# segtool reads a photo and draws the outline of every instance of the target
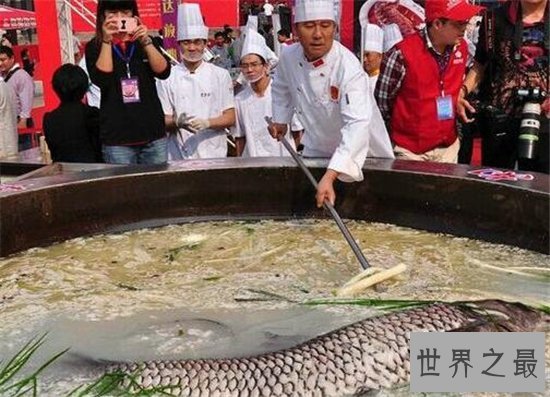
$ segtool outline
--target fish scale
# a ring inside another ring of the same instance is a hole
[[[352,395],[372,388],[387,387],[407,382],[409,374],[408,367],[403,370],[403,364],[408,362],[408,338],[402,337],[414,330],[425,330],[427,324],[435,323],[433,330],[446,331],[467,325],[473,318],[462,310],[449,305],[438,304],[423,308],[367,319],[318,337],[293,348],[248,358],[175,361],[148,361],[139,365],[122,363],[111,367],[110,371],[117,370],[132,374],[142,387],[176,386],[165,391],[185,396],[197,393],[202,396],[213,395],[231,395],[235,390],[241,394],[283,396],[290,392],[306,396],[311,396],[321,393],[326,396]]]
[[[431,331],[444,332],[473,327],[487,318],[464,306],[440,303],[425,306],[366,319],[322,335],[289,349],[242,358],[191,360],[149,361],[141,363],[118,363],[109,367],[108,372],[122,372],[127,374],[142,387],[158,387],[162,385],[172,385],[165,392],[180,396],[281,396],[298,395],[306,397],[321,396],[348,396],[359,395],[371,390],[406,384],[409,380],[410,367],[409,356],[409,339],[411,331]],[[509,304],[496,301],[486,302],[497,302],[508,310],[517,311],[507,319],[518,319],[518,323],[527,328],[529,323],[523,315],[531,315],[538,320],[540,315],[520,304]],[[130,380],[126,378],[123,386],[128,387]],[[503,328],[508,331],[508,321]]]

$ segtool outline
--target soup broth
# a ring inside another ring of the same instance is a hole
[[[80,357],[110,360],[236,356],[287,347],[374,313],[372,309],[350,306],[321,306],[306,309],[299,303],[321,298],[331,298],[344,283],[361,271],[360,265],[332,220],[290,220],[280,221],[194,223],[74,239],[45,248],[37,248],[0,260],[0,290],[2,325],[0,332],[0,359],[5,359],[33,336],[48,332],[47,343],[34,359],[37,363],[68,347]],[[517,248],[383,224],[349,221],[347,225],[372,266],[387,269],[402,263],[408,265],[405,272],[362,293],[361,297],[384,299],[436,300],[454,301],[494,298],[533,304],[548,304],[550,271],[548,256]],[[81,369],[80,359],[68,355],[50,369],[44,379],[44,395],[60,395],[93,378],[98,373]],[[67,381],[67,370],[75,374]]]

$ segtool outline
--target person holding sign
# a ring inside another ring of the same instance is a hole
[[[482,10],[482,7],[474,6],[463,0],[425,0],[426,28],[419,32],[407,36],[384,55],[375,93],[376,98],[389,130],[396,157],[413,160],[457,163],[460,144],[455,127],[457,99],[462,86],[468,61],[468,44],[463,38],[470,19]]]
[[[147,27],[140,21],[136,0],[100,0],[97,9],[96,37],[87,44],[85,52],[87,66],[91,81],[101,89],[100,118],[100,136],[104,161],[108,163],[125,164],[163,164],[167,162],[167,141],[165,136],[164,117],[156,89],[155,78],[166,79],[170,74],[170,64],[162,55],[147,32]]]

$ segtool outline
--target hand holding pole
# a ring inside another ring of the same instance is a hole
[[[370,266],[366,258],[363,254],[360,248],[332,204],[326,199],[323,204],[333,218],[361,265],[364,270],[370,267]],[[311,173],[298,154],[292,147],[284,137],[280,141],[302,170],[316,190],[318,186],[317,181]],[[265,119],[270,125],[272,123],[272,119],[266,116]]]

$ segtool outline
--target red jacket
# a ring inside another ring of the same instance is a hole
[[[454,111],[456,116],[456,101],[463,82],[468,54],[468,48],[466,42],[462,39],[459,45],[454,48],[442,77],[443,87],[441,88],[439,70],[436,59],[427,47],[425,42],[419,34],[414,34],[407,37],[397,45],[403,55],[406,71],[405,77],[395,100],[391,118],[391,139],[397,145],[405,148],[417,154],[421,154],[438,147],[449,147],[456,139],[455,117],[449,120],[438,121],[437,115],[436,99],[441,96],[442,88],[446,96],[452,96]]]

